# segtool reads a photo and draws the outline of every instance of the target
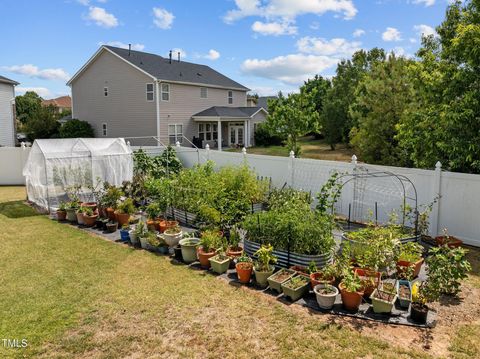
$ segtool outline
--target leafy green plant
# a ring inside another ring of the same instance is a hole
[[[466,279],[468,271],[471,271],[471,266],[466,257],[467,250],[460,247],[458,248],[451,248],[446,245],[439,247],[432,247],[429,251],[429,255],[426,260],[428,275],[428,284],[438,289],[441,294],[456,295],[460,290],[461,280]]]
[[[303,276],[299,275],[292,278],[286,283],[285,282],[285,286],[294,290],[298,289],[304,286],[309,283],[309,279]]]
[[[350,271],[345,271],[343,277],[342,282],[341,282],[346,291],[351,292],[351,293],[360,291],[362,288],[363,284],[360,278]]]
[[[117,209],[118,213],[125,214],[130,214],[130,215],[134,214],[136,210],[132,199],[131,198],[127,198],[122,202],[119,203],[117,207]]]
[[[204,252],[209,253],[215,251],[220,248],[224,246],[224,242],[223,238],[219,232],[218,230],[205,230],[201,235],[199,244],[202,248]]]
[[[270,245],[262,245],[254,254],[257,258],[255,265],[256,270],[261,272],[265,272],[270,270],[271,269],[271,265],[276,263],[277,259],[275,255],[273,255],[273,247]]]
[[[414,263],[418,262],[422,257],[423,249],[423,248],[420,244],[413,242],[406,242],[408,243],[401,244],[400,247],[400,253],[398,259],[400,261],[404,261]]]
[[[143,238],[148,231],[146,226],[144,222],[142,221],[140,221],[136,226],[134,230],[134,232],[136,235],[136,236],[140,238],[141,237]]]
[[[250,263],[252,263],[252,259],[244,252],[242,252],[241,256],[237,258],[237,263],[245,262]]]
[[[321,213],[326,213],[332,210],[334,206],[341,194],[342,183],[339,181],[340,173],[334,172],[323,186],[317,196],[318,203],[315,209]]]
[[[117,204],[120,199],[124,194],[121,189],[115,186],[109,186],[106,190],[105,194],[103,197],[103,203],[102,203],[105,207],[109,207],[115,209],[117,208]]]
[[[308,273],[310,274],[318,272],[318,269],[316,263],[313,261],[312,260],[309,264],[309,265],[307,269]]]
[[[173,227],[167,228],[164,233],[167,234],[171,235],[178,234],[182,231],[180,227],[179,226],[175,226]]]
[[[89,216],[93,216],[93,209],[91,207],[87,207],[81,206],[79,212],[83,213],[85,215]]]
[[[144,234],[145,238],[150,245],[154,247],[159,247],[161,243],[161,242],[156,233],[148,231]]]
[[[58,211],[62,211],[62,212],[66,211],[67,207],[68,207],[68,203],[66,202],[60,202],[59,206]]]
[[[236,227],[234,227],[230,229],[230,234],[228,240],[228,246],[233,249],[239,248],[239,244],[241,240],[241,237]]]
[[[153,202],[148,205],[145,210],[149,219],[153,219],[152,220],[159,217],[162,213],[163,212],[161,207],[160,206],[157,202]]]

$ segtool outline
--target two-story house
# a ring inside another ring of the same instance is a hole
[[[249,146],[253,144],[255,124],[265,120],[267,112],[261,107],[247,107],[247,88],[207,66],[186,62],[179,58],[166,58],[153,54],[108,46],[102,46],[72,78],[68,83],[72,91],[72,117],[87,121],[93,126],[97,137],[122,137],[134,144],[158,144],[150,139],[154,137],[164,144],[174,144],[178,141],[187,147],[194,143],[204,146],[208,143],[213,149],[232,146]]]
[[[7,146],[12,147],[16,144],[15,105],[15,87],[19,83],[2,76],[0,76],[0,146]]]

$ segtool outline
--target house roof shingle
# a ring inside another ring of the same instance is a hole
[[[213,106],[194,115],[191,117],[221,117],[244,118],[250,118],[257,112],[263,108],[259,107],[237,107],[217,106]]]
[[[235,89],[250,90],[244,86],[209,67],[210,66],[203,65],[172,59],[171,64],[169,59],[155,54],[131,50],[129,55],[130,50],[106,45],[104,47],[113,52],[127,61],[156,78],[160,80],[182,82],[210,85]]]
[[[46,106],[51,105],[53,105],[57,107],[66,108],[71,108],[71,97],[69,96],[64,96],[53,99],[47,100],[42,101],[42,105]]]
[[[2,83],[6,83],[14,85],[18,85],[19,83],[13,80],[12,80],[0,75],[0,82]]]

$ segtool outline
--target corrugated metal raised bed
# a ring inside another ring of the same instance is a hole
[[[291,266],[296,265],[306,267],[313,261],[318,268],[322,268],[332,261],[332,253],[325,254],[321,255],[307,255],[284,251],[282,250],[276,250],[274,249],[273,253],[277,258],[277,266],[287,268]],[[251,256],[262,246],[258,243],[254,242],[244,239],[244,249],[247,254]]]
[[[343,232],[342,235],[342,243],[346,241],[349,242],[352,248],[356,247],[356,246],[360,247],[364,247],[366,245],[363,243],[361,243],[351,239],[347,238],[346,233],[350,233],[348,232]],[[403,244],[409,242],[417,242],[421,239],[421,235],[412,235],[412,236],[401,238],[400,241]]]
[[[182,225],[194,228],[198,228],[197,225],[197,215],[186,211],[184,210],[173,207],[169,207],[167,210],[167,216],[172,217]]]

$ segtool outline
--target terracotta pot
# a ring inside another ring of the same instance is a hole
[[[89,216],[84,214],[83,217],[85,226],[89,227],[93,227],[96,223],[97,217],[98,219],[98,214],[93,214],[95,215]]]
[[[197,249],[198,258],[202,268],[206,269],[210,268],[210,263],[209,258],[215,256],[215,251],[209,252],[204,252],[202,247],[201,247]]]
[[[120,228],[124,225],[129,223],[130,215],[131,214],[125,213],[121,213],[115,212],[115,213],[117,220],[119,228]]]
[[[290,269],[295,271],[300,274],[307,276],[309,276],[309,274],[307,268],[303,266],[295,265],[293,266],[291,266]]]
[[[364,285],[363,296],[368,299],[373,292],[378,286],[380,282],[381,278],[381,273],[366,269],[359,268],[355,268],[354,272],[356,276],[358,276],[364,283]]]
[[[462,245],[463,243],[464,242],[457,238],[449,235],[447,240],[447,236],[437,236],[436,238],[435,236],[435,241],[438,246],[442,246],[446,244],[451,248],[456,248]]]
[[[154,220],[149,219],[148,221],[147,219],[146,225],[147,223],[147,228],[149,231],[153,231],[157,230],[157,223],[159,223]]]
[[[106,215],[108,219],[112,221],[116,221],[115,209],[114,211],[114,209],[109,207],[110,208],[106,208]]]
[[[323,278],[323,274],[320,272],[314,272],[316,273],[312,273],[309,275],[311,283],[312,289],[313,289],[318,285],[327,283],[333,286],[335,286],[335,281],[336,281],[335,277],[329,279],[325,279]]]
[[[238,247],[234,248],[229,247],[226,254],[233,259],[234,258],[240,257],[243,251],[243,249],[242,247]]]
[[[95,202],[82,202],[81,205],[81,207],[87,207],[92,209],[92,211],[95,211],[97,207],[97,203]]]
[[[236,264],[236,270],[239,282],[244,284],[248,284],[250,282],[252,274],[253,268],[253,264],[248,262],[241,262]]]
[[[66,219],[67,213],[68,212],[64,211],[57,210],[56,215],[57,213],[57,220],[60,221],[65,221]]]
[[[419,277],[418,276],[420,272],[421,268],[421,267],[424,261],[423,257],[420,260],[414,263],[413,262],[403,261],[398,261],[397,264],[397,274],[400,278],[402,274],[406,272],[406,268],[412,266],[414,267],[413,274],[413,278]]]
[[[339,288],[341,295],[342,302],[345,309],[351,311],[358,311],[360,304],[361,306],[363,294],[365,293],[363,291],[355,292],[348,292],[343,285],[343,283],[339,283]]]

